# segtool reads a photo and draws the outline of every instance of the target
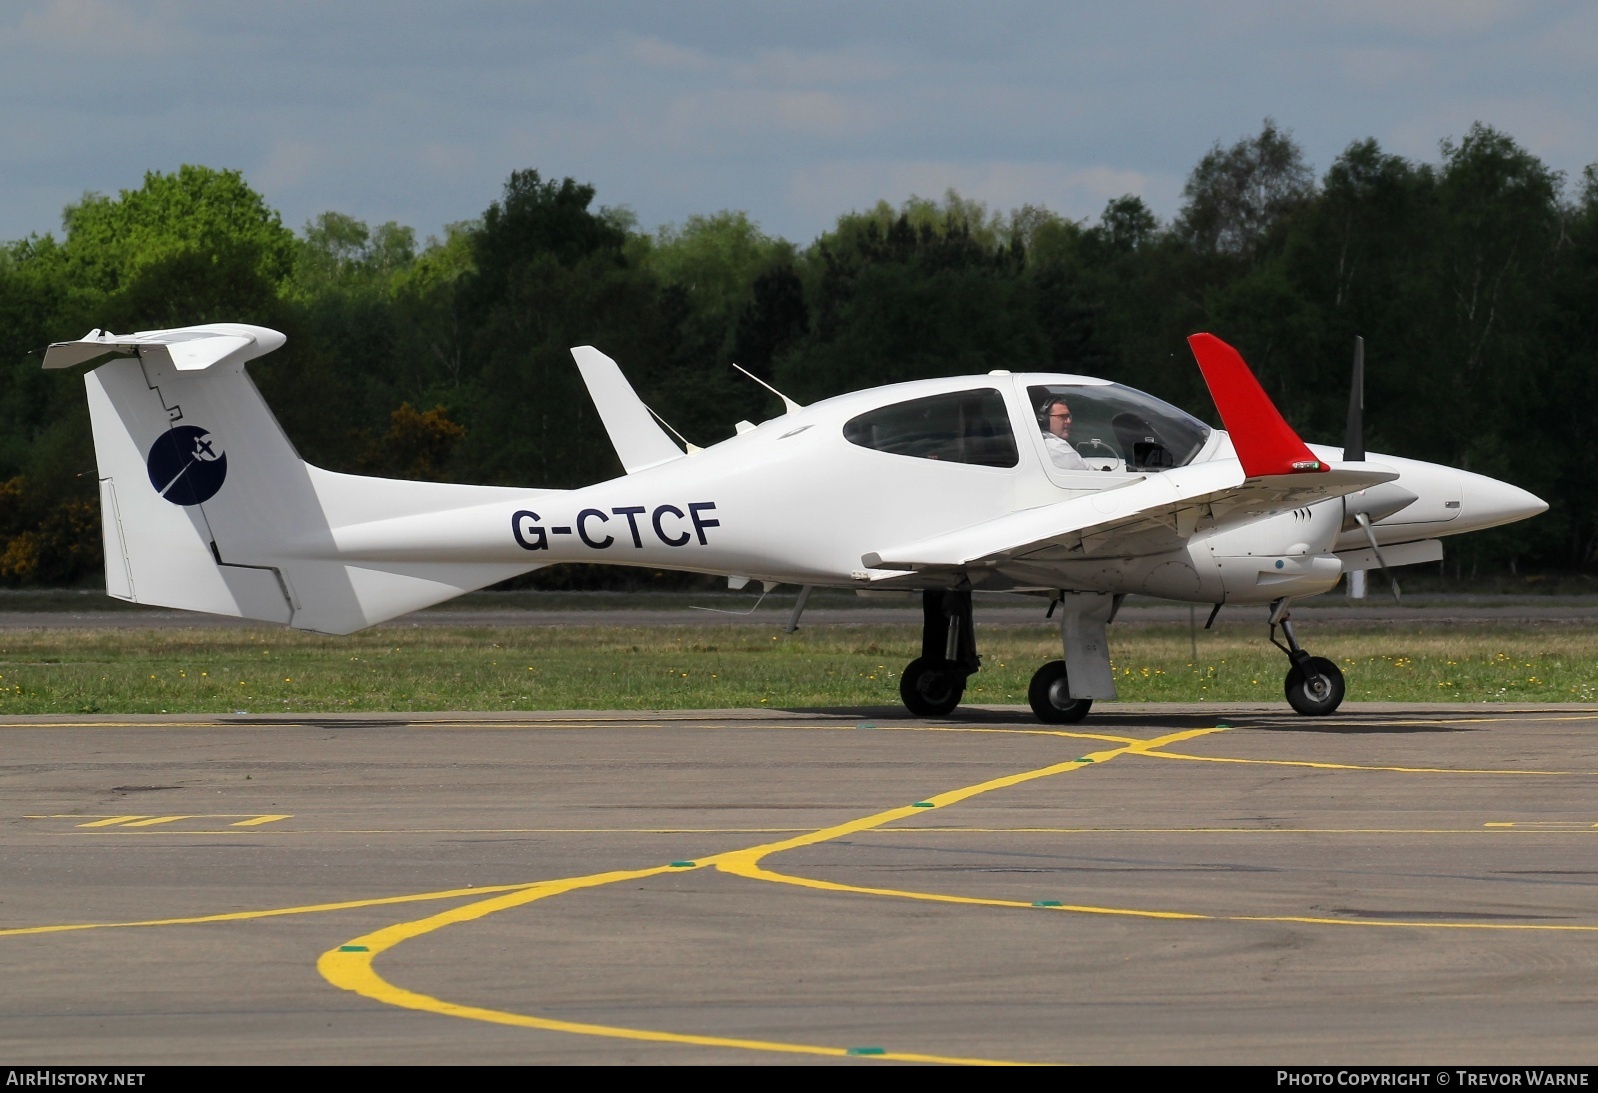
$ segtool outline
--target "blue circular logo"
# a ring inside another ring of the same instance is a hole
[[[147,467],[151,484],[163,498],[177,505],[190,506],[202,503],[215,495],[226,478],[227,460],[217,441],[207,430],[193,426],[177,426],[160,436],[151,447],[147,456]]]

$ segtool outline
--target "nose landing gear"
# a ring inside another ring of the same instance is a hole
[[[1345,694],[1345,681],[1338,666],[1327,658],[1312,656],[1298,644],[1291,622],[1287,599],[1283,598],[1273,602],[1270,617],[1270,641],[1287,655],[1291,663],[1285,682],[1285,694],[1288,702],[1297,713],[1307,716],[1322,716],[1331,714],[1340,706]],[[1276,632],[1279,625],[1286,639],[1286,646],[1277,640]]]

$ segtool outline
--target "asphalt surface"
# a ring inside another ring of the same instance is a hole
[[[402,616],[382,625],[395,627],[520,626],[622,626],[626,627],[732,625],[778,629],[790,621],[795,596],[786,593],[774,595],[753,609],[754,596],[735,601],[721,595],[642,596],[645,606],[629,606],[627,597],[606,593],[591,606],[539,606],[493,607],[489,596],[473,597],[470,608],[451,603]],[[1293,604],[1293,619],[1303,623],[1447,625],[1457,623],[1588,625],[1598,623],[1598,597],[1578,596],[1523,598],[1495,596],[1413,597],[1397,604],[1382,593],[1357,603],[1337,594],[1318,597]],[[186,611],[113,603],[102,596],[85,596],[83,605],[31,611],[15,592],[9,600],[0,597],[0,629],[169,628],[232,629],[243,627],[279,629],[278,625]],[[802,613],[801,626],[921,625],[920,603],[908,598],[857,602],[846,596],[834,596]],[[1047,625],[1047,599],[1012,595],[978,594],[973,607],[978,625]],[[1211,606],[1129,598],[1113,625],[1205,625]],[[1264,631],[1268,609],[1262,605],[1224,607],[1215,621],[1221,628],[1244,627]],[[550,598],[559,604],[583,600],[567,593]],[[519,598],[522,603],[539,603],[537,595]]]
[[[846,1063],[965,1060],[1083,1063],[1597,1063],[1598,943],[1598,707],[1373,706],[1350,703],[1333,719],[1303,720],[1275,707],[1099,707],[1084,725],[1047,729],[1016,708],[965,709],[948,721],[915,720],[895,709],[234,718],[37,718],[0,720],[0,1058],[38,1063]]]

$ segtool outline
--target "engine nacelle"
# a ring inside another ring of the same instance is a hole
[[[1190,544],[1195,563],[1201,566],[1207,561],[1219,576],[1226,602],[1267,602],[1282,597],[1303,597],[1325,592],[1335,586],[1342,573],[1342,563],[1331,551],[1339,532],[1343,516],[1341,498],[1301,508]]]
[[[1341,560],[1329,553],[1293,556],[1212,556],[1210,561],[1219,574],[1226,602],[1268,602],[1281,597],[1301,598],[1328,591],[1336,585],[1343,572]]]

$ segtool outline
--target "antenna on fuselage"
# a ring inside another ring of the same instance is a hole
[[[765,388],[780,399],[785,404],[785,414],[791,414],[803,409],[802,405],[793,400],[751,372],[736,363],[732,363],[732,367]]]

